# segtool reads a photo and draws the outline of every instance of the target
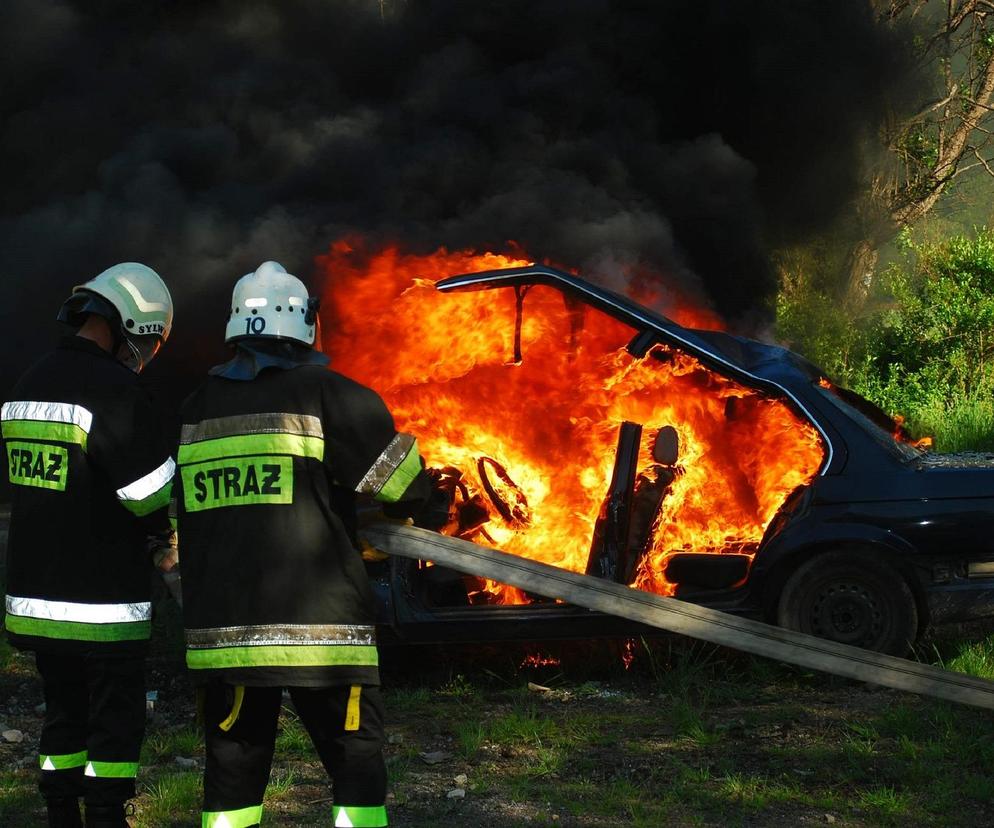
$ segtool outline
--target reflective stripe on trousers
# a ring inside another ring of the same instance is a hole
[[[263,810],[263,806],[261,804],[238,809],[225,811],[202,812],[202,828],[245,828],[261,823]]]
[[[385,806],[344,806],[335,805],[333,809],[333,825],[337,828],[381,828],[388,825]]]

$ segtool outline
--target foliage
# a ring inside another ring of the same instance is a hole
[[[969,399],[991,388],[991,359],[994,342],[994,233],[985,230],[974,239],[959,236],[941,244],[908,244],[905,261],[893,265],[883,273],[883,285],[891,295],[891,302],[875,317],[867,336],[868,353],[876,369],[865,376],[867,386],[887,408],[909,402],[933,405],[953,400]]]
[[[838,304],[799,270],[790,271],[782,264],[782,287],[778,300],[778,335],[821,367],[836,381],[864,395],[890,413],[905,415],[913,433],[935,435],[939,450],[994,449],[994,231],[983,229],[972,237],[958,236],[939,243],[913,241],[908,233],[901,235],[901,258],[884,270],[865,316],[855,325],[838,312]]]

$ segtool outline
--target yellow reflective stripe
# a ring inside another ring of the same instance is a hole
[[[274,434],[250,434],[206,440],[179,446],[177,461],[181,465],[236,456],[283,454],[322,460],[324,455],[324,440],[320,437],[283,433]]]
[[[375,495],[375,499],[384,502],[395,502],[401,499],[404,493],[421,470],[421,465],[417,442],[414,441],[408,453],[387,480],[379,492]]]
[[[360,706],[361,686],[357,685],[353,685],[350,689],[349,698],[347,704],[344,730],[349,731],[358,731],[360,724]]]
[[[137,774],[139,762],[104,762],[91,760],[86,763],[84,773],[85,776],[98,778],[135,778]]]
[[[2,434],[5,439],[32,439],[77,444],[85,451],[87,446],[87,432],[77,425],[70,423],[35,421],[27,420],[9,420],[2,423]]]
[[[186,659],[189,669],[219,669],[245,667],[373,666],[378,666],[377,647],[370,645],[296,645],[290,646],[265,645],[201,649],[188,649]]]
[[[334,805],[332,810],[333,816],[333,823],[336,828],[382,828],[388,825],[385,806],[352,806]]]
[[[151,622],[145,621],[114,623],[84,623],[68,621],[58,621],[39,619],[8,614],[4,622],[8,631],[19,635],[82,641],[107,642],[146,640],[150,638]]]
[[[39,765],[42,771],[51,771],[68,769],[85,766],[87,759],[87,751],[83,750],[72,754],[54,755],[39,755]]]
[[[202,828],[246,828],[261,823],[263,811],[262,804],[239,809],[216,812],[202,812]]]

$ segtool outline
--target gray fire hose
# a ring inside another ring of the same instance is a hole
[[[572,604],[779,661],[905,691],[994,710],[994,682],[744,619],[672,598],[663,597],[587,575],[582,575],[416,527],[374,522],[360,531],[369,543],[393,556],[427,560],[467,574],[483,577]]]

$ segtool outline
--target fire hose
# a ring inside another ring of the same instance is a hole
[[[389,554],[406,558],[428,560],[466,574],[488,578],[540,595],[676,633],[791,664],[878,685],[978,707],[994,709],[994,682],[792,631],[636,589],[588,575],[579,574],[413,526],[373,522],[361,529],[366,541]]]

